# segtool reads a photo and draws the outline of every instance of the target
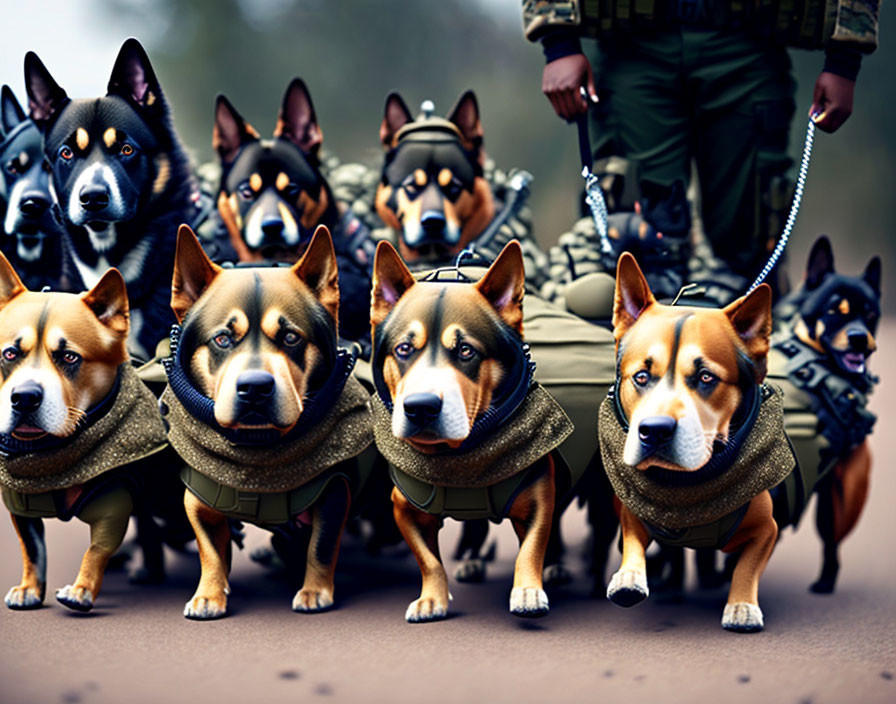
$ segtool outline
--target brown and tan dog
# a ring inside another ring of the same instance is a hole
[[[531,375],[522,340],[523,259],[516,241],[509,243],[478,283],[436,279],[416,281],[391,244],[380,242],[375,258],[371,313],[374,350],[372,363],[377,395],[374,399],[374,433],[378,448],[392,464],[394,516],[400,530],[419,563],[423,581],[420,597],[409,605],[405,618],[412,623],[446,618],[450,596],[446,572],[439,557],[438,532],[446,515],[457,519],[510,518],[521,542],[510,600],[510,612],[519,616],[542,616],[549,610],[542,582],[542,571],[556,495],[554,450],[572,430],[569,421],[539,385],[530,385]],[[499,473],[509,454],[489,449],[521,424],[525,428],[516,448],[521,454]],[[524,455],[534,441],[543,445]],[[482,420],[494,415],[501,423]],[[484,433],[482,423],[491,423]]]
[[[122,477],[123,458],[138,460],[165,446],[164,431],[151,393],[140,384],[128,361],[126,346],[129,327],[128,299],[124,282],[117,269],[110,269],[90,291],[80,294],[27,291],[5,258],[0,254],[0,444],[0,481],[4,500],[20,539],[24,564],[22,582],[7,593],[5,602],[10,609],[32,609],[42,605],[46,583],[46,552],[42,518],[57,517],[65,521],[75,516],[90,526],[91,541],[75,581],[56,592],[57,601],[74,610],[90,611],[100,589],[106,565],[124,537],[133,505],[128,479]],[[134,404],[140,404],[145,417],[132,415]],[[141,428],[123,426],[137,420]]]
[[[371,442],[366,395],[337,350],[336,324],[339,295],[336,258],[329,232],[320,226],[302,258],[292,267],[254,267],[223,269],[210,261],[188,226],[179,231],[171,302],[183,329],[168,369],[169,385],[161,399],[167,406],[171,443],[187,463],[185,506],[197,538],[202,569],[200,582],[184,613],[190,619],[212,619],[226,614],[231,545],[228,517],[288,532],[302,525],[311,525],[304,584],[293,600],[293,610],[313,613],[333,606],[333,582],[340,541],[351,499],[352,469],[345,466]]]
[[[722,310],[658,305],[633,256],[624,253],[618,263],[613,323],[617,346],[617,382],[615,398],[606,400],[601,410],[601,447],[606,469],[615,489],[622,533],[622,563],[606,591],[609,599],[620,606],[632,606],[647,597],[645,550],[652,539],[686,546],[691,535],[707,547],[706,534],[714,536],[723,552],[740,552],[722,619],[724,629],[745,632],[763,629],[763,616],[758,604],[758,583],[779,535],[769,490],[793,469],[793,457],[784,437],[781,405],[773,406],[775,395],[760,386],[765,376],[771,326],[771,290],[764,284]],[[760,469],[747,466],[757,458],[743,460],[744,453],[759,448],[760,437],[772,443],[765,459],[771,464],[765,484],[753,483],[738,496],[730,485],[741,469],[752,478]]]

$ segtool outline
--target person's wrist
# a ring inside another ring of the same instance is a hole
[[[822,71],[836,75],[851,81],[855,82],[860,70],[862,59],[862,53],[857,49],[849,47],[830,47],[825,52],[825,59]]]
[[[564,30],[554,30],[545,33],[540,40],[547,64],[551,62],[564,57],[582,53],[581,44],[578,36],[576,33]]]

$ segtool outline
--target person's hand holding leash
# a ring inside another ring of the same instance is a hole
[[[586,112],[588,105],[586,99],[580,95],[580,87],[585,87],[592,102],[598,102],[594,78],[589,60],[581,53],[576,53],[553,60],[546,64],[543,71],[542,90],[551,103],[557,115],[568,121],[574,120],[577,116]]]
[[[852,112],[855,81],[824,70],[819,76],[814,86],[813,101],[810,111],[810,115],[815,115],[814,120],[817,127],[825,132],[834,133],[849,118]]]

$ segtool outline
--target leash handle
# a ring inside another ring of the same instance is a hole
[[[593,172],[593,156],[591,151],[588,128],[588,116],[587,111],[576,118],[580,158],[582,166],[581,174],[585,181],[585,199],[591,213],[599,239],[602,254],[609,255],[614,252],[608,236],[608,212],[598,177]],[[591,103],[584,87],[580,87],[580,93],[587,103]]]
[[[587,169],[589,173],[593,171],[593,155],[591,151],[588,124],[588,114],[587,110],[576,117],[578,140],[580,159],[583,169]],[[580,87],[580,92],[583,98],[590,103],[584,87]]]

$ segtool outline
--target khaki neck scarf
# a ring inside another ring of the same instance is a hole
[[[357,379],[350,377],[333,407],[318,424],[295,437],[269,446],[245,446],[235,445],[207,425],[197,420],[186,411],[168,386],[163,393],[161,401],[168,406],[169,441],[185,462],[203,474],[229,487],[246,491],[269,492],[287,491],[300,486],[336,464],[356,456],[369,446],[373,439],[368,405],[369,395]]]
[[[776,486],[796,468],[796,461],[783,425],[783,392],[774,386],[773,393],[762,401],[754,426],[745,439],[733,464],[720,475],[694,486],[673,486],[662,484],[648,477],[645,472],[624,463],[622,457],[626,434],[617,417],[612,398],[608,397],[601,403],[598,425],[601,453],[605,470],[620,501],[639,518],[666,530],[676,530],[710,523],[736,510],[761,493]]]
[[[463,488],[477,488],[490,486],[521,472],[558,447],[573,431],[572,423],[560,406],[542,386],[533,384],[521,406],[511,418],[497,428],[492,436],[468,451],[459,454],[443,453],[429,455],[420,452],[393,434],[391,414],[376,393],[372,397],[374,437],[379,450],[387,460],[403,472],[421,481],[437,486]]]
[[[156,398],[140,380],[135,370],[128,362],[120,366],[120,386],[113,405],[100,419],[76,435],[72,442],[56,448],[19,454],[7,457],[0,456],[0,484],[12,490],[25,493],[35,493],[63,489],[82,484],[109,470],[137,461],[163,449],[167,444],[164,426],[158,410]]]

